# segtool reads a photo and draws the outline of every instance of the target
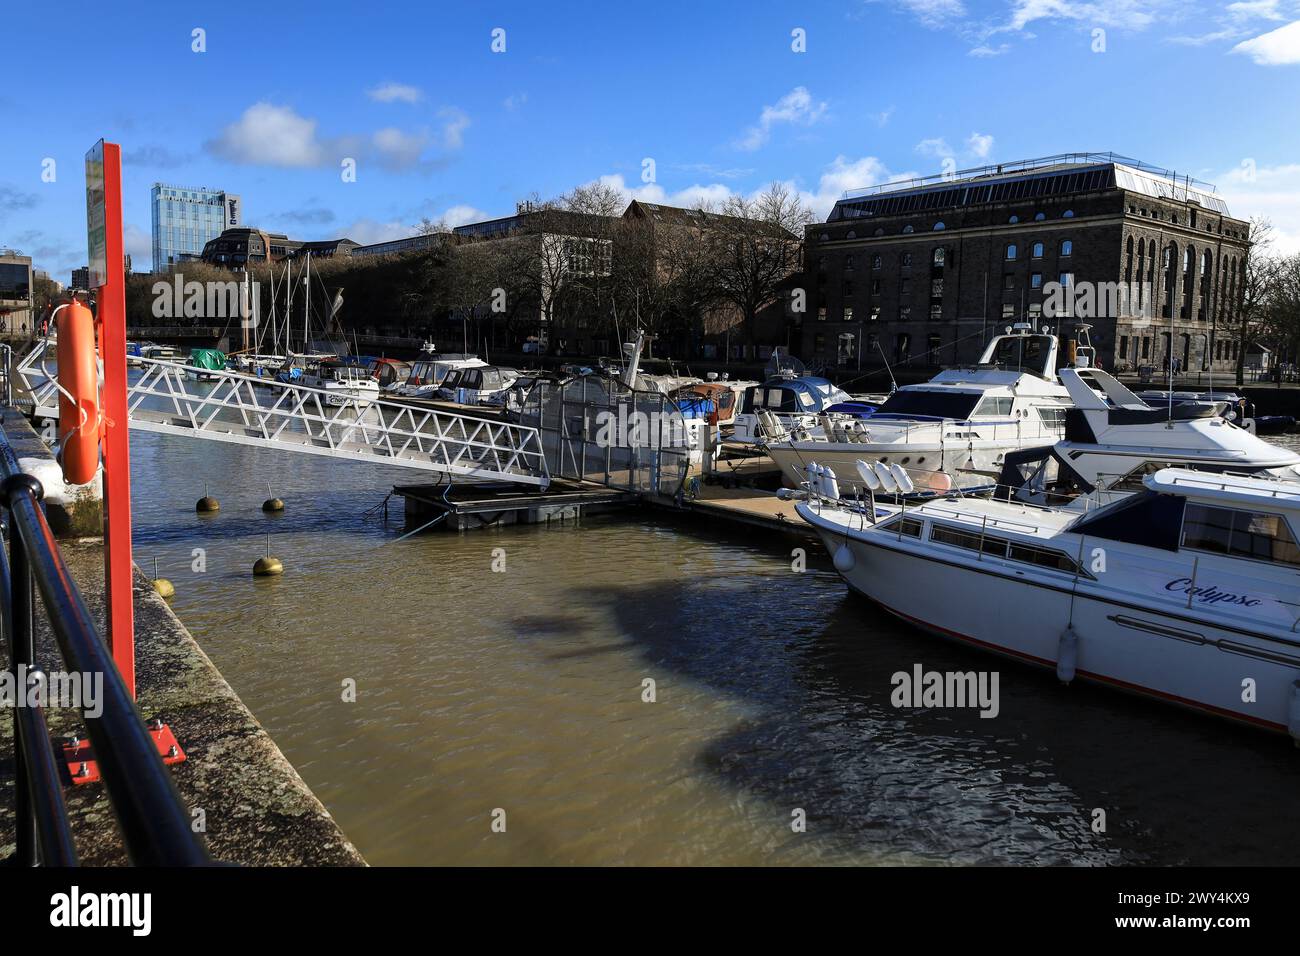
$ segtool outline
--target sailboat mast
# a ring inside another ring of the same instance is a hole
[[[310,267],[311,257],[309,251],[307,255],[306,271],[304,282],[306,287],[304,317],[304,331],[303,350],[304,354],[310,351],[309,346],[309,326],[310,304]]]

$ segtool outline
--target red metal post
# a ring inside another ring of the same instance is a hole
[[[98,291],[99,348],[104,367],[103,414],[105,425],[103,444],[103,485],[108,639],[111,653],[131,696],[135,697],[134,623],[133,618],[130,470],[127,401],[126,329],[121,169],[121,150],[119,144],[103,143],[104,224],[106,269],[103,282]]]

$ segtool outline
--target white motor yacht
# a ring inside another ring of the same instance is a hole
[[[1063,682],[1082,678],[1300,737],[1300,488],[1291,482],[1164,469],[1143,478],[1143,489],[1097,509],[1049,508],[978,498],[935,498],[915,506],[841,501],[833,477],[818,467],[811,476],[808,500],[797,504],[798,514],[818,531],[848,586],[901,618],[931,632],[1054,671]],[[888,486],[889,469],[864,464],[863,471]]]
[[[900,387],[871,416],[857,420],[824,416],[815,428],[799,426],[765,442],[767,452],[782,469],[788,484],[798,486],[810,461],[831,467],[840,475],[840,488],[849,494],[861,490],[854,464],[859,458],[903,466],[920,492],[942,493],[955,488],[967,491],[991,489],[997,482],[1006,452],[1053,443],[1063,435],[1066,410],[1071,402],[1070,392],[1057,381],[1058,338],[1020,326],[992,339],[976,366],[945,369],[928,382]]]

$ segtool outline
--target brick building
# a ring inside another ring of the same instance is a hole
[[[1018,320],[1047,325],[1067,338],[1078,323],[1088,323],[1099,360],[1105,369],[1164,368],[1171,355],[1182,372],[1233,369],[1249,225],[1232,217],[1212,186],[1112,154],[1066,154],[853,190],[838,201],[825,222],[807,227],[804,284],[809,294],[801,336],[806,361],[852,368],[890,364],[934,366],[974,360],[990,337]]]

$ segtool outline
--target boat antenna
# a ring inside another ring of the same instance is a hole
[[[891,392],[896,391],[898,387],[888,360],[886,355],[879,341],[877,339],[876,346],[881,355],[885,368],[891,379]]]

